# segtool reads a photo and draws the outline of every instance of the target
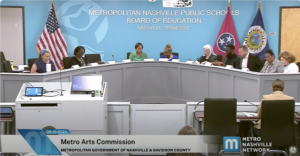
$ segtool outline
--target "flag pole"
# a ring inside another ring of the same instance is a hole
[[[228,0],[228,7],[230,7],[230,0]]]
[[[53,0],[51,0],[51,8],[52,6],[55,14],[55,18],[56,17],[58,23],[58,20],[55,8]]]
[[[259,0],[259,9],[261,12],[261,0]]]

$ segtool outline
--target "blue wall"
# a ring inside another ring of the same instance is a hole
[[[179,52],[181,61],[189,59],[193,60],[202,55],[203,51],[202,47],[206,44],[214,45],[217,36],[224,19],[225,15],[221,15],[211,16],[207,15],[201,16],[177,16],[185,18],[201,18],[202,23],[192,24],[152,24],[127,24],[126,18],[174,18],[174,16],[132,16],[128,15],[118,16],[97,16],[89,15],[89,10],[149,10],[168,10],[172,11],[177,10],[210,10],[227,10],[227,0],[219,1],[194,1],[193,8],[163,8],[161,0],[151,3],[147,0],[141,1],[94,1],[86,0],[84,1],[54,1],[56,11],[61,28],[67,43],[69,56],[73,56],[73,49],[78,45],[87,45],[86,53],[100,53],[104,61],[112,60],[112,55],[114,55],[116,61],[120,61],[126,58],[126,53],[135,51],[134,47],[135,43],[140,42],[145,46],[143,51],[147,53],[149,58],[158,58],[160,52],[162,52],[166,44],[171,43],[174,52]],[[24,6],[25,10],[25,33],[26,59],[37,57],[36,44],[41,34],[50,10],[51,4],[50,0],[40,1],[16,1],[2,0],[1,6]],[[279,12],[280,6],[300,6],[299,0],[287,1],[272,1],[262,0],[262,12],[265,28],[268,35],[269,46],[274,52],[277,58],[278,50],[279,26]],[[259,1],[239,1],[231,0],[231,10],[239,10],[239,15],[233,15],[233,19],[240,44],[242,44],[257,12]],[[151,30],[138,30],[137,26],[190,26],[190,31],[163,30],[159,31]],[[275,32],[276,36],[269,36],[269,32]]]

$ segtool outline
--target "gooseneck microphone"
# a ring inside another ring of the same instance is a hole
[[[63,69],[60,69],[60,80],[61,88],[61,92],[60,96],[63,96],[62,83],[61,70]]]
[[[246,100],[243,101],[246,102],[257,107],[256,113],[257,112],[258,112],[259,107],[256,105]]]

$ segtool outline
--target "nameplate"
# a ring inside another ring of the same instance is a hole
[[[117,62],[113,61],[108,61],[108,64],[115,64]]]
[[[246,72],[251,70],[247,69],[249,68],[242,68],[242,71],[246,71]]]
[[[193,64],[193,61],[189,60],[187,61],[186,62],[186,63],[191,64]]]
[[[148,59],[144,59],[144,61],[154,61],[154,58],[146,58]]]
[[[127,63],[125,62],[131,62],[131,60],[130,59],[126,59],[121,62]]]
[[[159,61],[168,61],[168,59],[166,58],[159,58],[158,62]]]
[[[91,63],[91,66],[98,66],[98,63]]]
[[[79,65],[74,65],[70,68],[75,69],[79,68]]]
[[[233,66],[231,65],[226,65],[226,68],[229,69],[233,69]]]
[[[18,65],[18,70],[24,70],[25,67],[28,67],[28,65]]]
[[[178,59],[172,59],[172,62],[180,62],[180,60]]]
[[[206,63],[203,65],[208,66],[212,66],[212,63],[208,62],[204,62]]]

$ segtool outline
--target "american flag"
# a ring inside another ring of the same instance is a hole
[[[53,0],[52,2],[51,9],[45,26],[40,38],[39,38],[38,42],[36,46],[38,51],[39,52],[44,49],[49,49],[51,53],[51,59],[54,63],[57,69],[61,69],[63,66],[62,60],[63,58],[68,56],[67,51],[67,47],[66,42],[62,34],[57,18],[55,11]]]

